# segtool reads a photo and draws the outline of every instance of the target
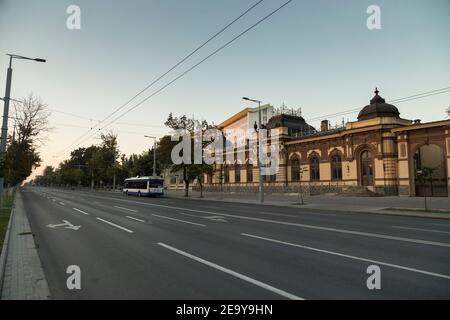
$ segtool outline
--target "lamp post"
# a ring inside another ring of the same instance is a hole
[[[145,135],[144,137],[152,139],[154,139],[154,145],[153,162],[153,177],[156,177],[156,140],[157,138],[153,136],[149,136]]]
[[[264,177],[262,174],[262,164],[261,160],[262,150],[262,142],[259,135],[259,131],[261,128],[262,123],[261,122],[261,101],[248,98],[249,97],[244,97],[241,99],[248,101],[256,103],[258,103],[258,150],[259,148],[258,157],[259,179],[259,200],[262,204],[264,201]]]
[[[46,62],[46,59],[34,58],[30,58],[18,55],[11,54],[7,54],[10,58],[9,62],[9,66],[7,70],[7,76],[5,93],[4,102],[4,106],[3,119],[1,131],[0,156],[4,168],[6,157],[6,146],[8,129],[9,107],[11,89],[12,75],[12,60],[15,59],[30,60],[38,62]],[[4,178],[4,172],[2,172],[0,178],[0,208],[3,207],[3,200]]]

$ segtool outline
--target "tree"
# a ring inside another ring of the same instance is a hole
[[[35,168],[39,167],[42,160],[37,150],[44,142],[46,138],[44,134],[52,129],[49,125],[50,112],[48,110],[46,105],[38,98],[31,94],[20,103],[14,103],[13,107],[14,131],[13,135],[8,137],[9,143],[8,149],[1,169],[2,173],[6,178],[8,184],[16,185],[24,181],[31,173]]]
[[[189,197],[189,189],[190,183],[196,179],[198,179],[201,189],[201,196],[203,196],[202,183],[199,181],[203,178],[204,174],[210,174],[213,170],[211,165],[203,164],[194,164],[193,158],[193,154],[191,154],[191,164],[187,164],[183,163],[176,165],[171,165],[171,171],[173,172],[182,171],[183,175],[183,179],[185,186],[185,197]],[[204,120],[200,122],[196,120],[188,118],[184,115],[179,117],[175,117],[170,113],[167,120],[164,124],[168,127],[175,130],[182,130],[186,131],[193,136],[195,130],[207,130],[213,127]],[[202,150],[210,143],[207,142],[202,142]],[[194,143],[193,138],[191,143]]]
[[[450,117],[450,107],[448,107],[446,111],[448,117]]]
[[[201,164],[199,165],[194,165],[188,170],[189,178],[189,179],[193,180],[197,179],[198,182],[200,187],[200,197],[203,198],[203,181],[205,174],[210,176],[213,172],[213,167],[210,165],[205,164]]]
[[[433,175],[434,169],[429,167],[422,167],[421,170],[418,170],[416,176],[416,180],[420,185],[425,186],[429,183],[432,184]],[[426,191],[424,194],[424,199],[425,211],[428,211],[427,198]]]

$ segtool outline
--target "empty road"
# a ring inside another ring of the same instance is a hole
[[[169,198],[147,198],[127,197],[119,193],[75,191],[34,187],[22,188],[22,199],[34,233],[39,253],[53,299],[416,299],[450,299],[450,220],[337,212],[209,201]],[[81,290],[68,290],[66,283],[68,276],[66,269],[72,265],[79,266],[81,271]],[[381,290],[368,290],[366,283],[368,278],[367,267],[377,265],[381,270]]]

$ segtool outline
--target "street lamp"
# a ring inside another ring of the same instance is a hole
[[[259,143],[258,144],[259,148],[258,157],[259,179],[259,200],[262,204],[264,201],[264,177],[262,174],[262,164],[261,160],[262,150],[262,142],[259,135],[259,131],[258,132],[258,139]],[[258,131],[259,129],[260,131],[262,125],[261,120],[261,101],[248,98],[249,97],[244,97],[241,99],[248,101],[256,103],[258,103]]]
[[[11,90],[12,72],[12,59],[32,60],[38,62],[46,62],[46,59],[36,58],[30,58],[18,55],[10,54],[6,54],[10,57],[9,66],[7,70],[7,74],[6,87],[4,101],[4,106],[3,119],[1,133],[0,154],[1,160],[4,166],[5,160],[6,147],[8,127],[9,110],[10,94]],[[0,179],[0,208],[2,207],[4,183],[4,173],[2,173]]]
[[[152,139],[154,139],[154,145],[153,162],[153,177],[156,177],[156,140],[157,138],[153,136],[150,136],[144,135],[144,137]]]

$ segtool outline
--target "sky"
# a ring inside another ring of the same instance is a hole
[[[108,127],[118,134],[120,151],[125,154],[140,153],[148,149],[152,141],[142,135],[161,136],[169,132],[163,123],[171,111],[176,116],[184,114],[218,124],[249,105],[240,98],[247,96],[278,107],[283,103],[289,107],[301,108],[304,119],[321,118],[330,120],[332,124],[342,122],[342,117],[330,118],[325,115],[368,105],[376,86],[387,101],[450,86],[450,0],[340,0],[295,0],[192,71]],[[51,109],[50,125],[54,127],[40,151],[43,163],[35,173],[39,174],[46,165],[57,166],[73,149],[99,143],[99,137],[88,129],[122,105],[202,43],[254,4],[257,0],[48,0],[0,0],[0,88],[5,88],[8,53],[48,59],[46,64],[20,60],[14,60],[11,98],[20,99],[33,92]],[[117,116],[157,90],[283,3],[287,0],[265,0],[213,41],[119,112]],[[445,111],[450,105],[450,93],[443,94],[397,104],[403,118],[420,119],[424,122],[446,119]],[[66,11],[69,5],[77,5],[81,10],[81,30],[71,30],[65,25],[69,15]],[[366,11],[371,4],[381,8],[381,30],[368,30],[366,22],[369,16]],[[93,138],[74,143],[81,135],[90,132]],[[358,112],[344,116],[345,120],[355,121]],[[319,127],[317,119],[309,124]]]

